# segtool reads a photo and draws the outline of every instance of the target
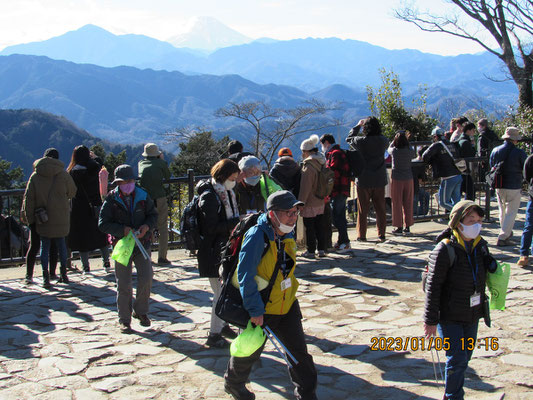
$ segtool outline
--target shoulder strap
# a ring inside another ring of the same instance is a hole
[[[450,267],[454,267],[453,266],[455,262],[455,250],[452,245],[450,239],[444,239],[443,242],[444,242],[447,249],[450,262]]]

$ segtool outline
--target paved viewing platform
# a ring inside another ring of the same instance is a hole
[[[0,269],[0,399],[91,399],[230,399],[223,391],[223,376],[230,351],[204,347],[209,327],[211,290],[207,279],[198,278],[195,259],[187,256],[185,250],[175,250],[168,253],[173,266],[155,266],[150,315],[153,326],[144,329],[133,319],[134,334],[120,334],[116,309],[114,275],[106,275],[99,260],[91,260],[93,275],[70,274],[70,285],[56,284],[51,292],[40,288],[40,266],[36,266],[35,286],[23,286],[24,268]],[[301,284],[298,295],[304,319],[303,324],[309,347],[318,371],[318,398],[322,400],[377,399],[442,399],[443,388],[435,382],[431,354],[428,350],[372,351],[373,337],[407,338],[423,336],[422,316],[424,297],[419,279],[435,236],[445,225],[441,223],[426,222],[413,225],[411,236],[393,236],[389,225],[387,241],[380,244],[375,238],[375,227],[369,227],[369,242],[355,242],[355,231],[350,231],[353,250],[345,254],[329,254],[326,258],[314,260],[298,259],[296,274]],[[506,311],[492,311],[492,329],[480,322],[478,338],[497,337],[497,349],[476,348],[466,374],[466,399],[533,399],[533,267],[516,267],[519,247],[496,247],[497,222],[484,225],[483,234],[497,260],[512,263]],[[261,366],[252,370],[250,387],[259,399],[293,399],[292,388],[283,360],[269,342],[261,358]],[[519,238],[523,224],[524,201],[515,228],[515,238]],[[445,356],[442,350],[439,354],[443,371]]]

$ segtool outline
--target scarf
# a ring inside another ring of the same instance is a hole
[[[233,190],[228,190],[221,184],[217,182],[211,177],[211,183],[216,193],[219,197],[225,209],[226,217],[228,220],[232,218],[238,217],[239,215],[238,209],[236,207],[237,201],[236,203],[236,198],[235,194]]]

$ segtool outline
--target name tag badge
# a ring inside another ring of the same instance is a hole
[[[470,298],[470,307],[474,307],[480,305],[481,303],[481,297],[480,293],[475,292]]]
[[[289,288],[291,287],[292,283],[290,278],[287,278],[281,282],[281,290],[284,291]]]

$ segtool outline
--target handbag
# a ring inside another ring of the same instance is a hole
[[[42,206],[44,207],[39,207],[34,210],[34,217],[37,224],[43,224],[49,221],[47,210],[46,207]],[[47,206],[50,202],[50,198],[52,190],[56,180],[57,174],[53,177],[52,183],[49,190],[47,198],[47,202],[46,204]]]
[[[232,270],[227,276],[222,285],[222,290],[215,306],[215,314],[224,321],[241,328],[246,328],[250,318],[248,311],[244,307],[242,297],[239,289],[234,286],[231,281],[237,267],[237,263]],[[280,267],[280,263],[276,261],[276,265],[267,287],[260,291],[261,296],[264,304],[266,304],[269,300],[272,288],[276,279]]]
[[[461,158],[454,158],[454,157],[446,144],[441,142],[441,143],[450,156],[454,162],[454,163],[457,168],[461,173],[461,174],[465,174],[469,171],[468,170],[467,164],[465,160]]]

